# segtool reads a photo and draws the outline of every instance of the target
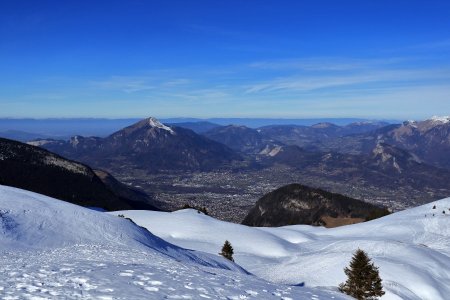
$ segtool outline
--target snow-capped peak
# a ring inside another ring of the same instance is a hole
[[[430,120],[436,123],[440,123],[445,124],[450,122],[450,116],[433,116]]]
[[[152,127],[154,127],[162,129],[168,131],[172,134],[174,134],[174,131],[169,127],[161,123],[160,121],[153,117],[149,117],[151,118],[148,118],[148,124]]]
[[[410,126],[416,128],[417,128],[417,121],[413,120],[406,120],[408,121],[404,121],[403,124],[405,126]]]

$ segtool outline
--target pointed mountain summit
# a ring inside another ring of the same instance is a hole
[[[162,123],[155,118],[150,117],[120,130],[105,138],[75,136],[68,142],[60,141],[41,143],[43,147],[64,156],[84,162],[96,168],[101,168],[113,171],[126,168],[138,169],[150,172],[157,172],[167,170],[208,170],[223,167],[235,160],[241,160],[240,156],[231,149],[224,145],[197,134],[191,130],[174,126],[168,126]]]
[[[148,117],[150,118],[144,119],[134,124],[119,131],[118,133],[125,133],[125,132],[129,134],[136,131],[142,130],[146,130],[150,132],[156,132],[154,131],[161,132],[163,130],[171,134],[175,134],[171,127],[167,126],[163,124],[157,119],[153,117]]]

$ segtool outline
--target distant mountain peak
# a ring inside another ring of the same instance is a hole
[[[153,136],[156,132],[164,131],[169,133],[172,135],[176,135],[175,131],[170,127],[162,123],[157,119],[153,117],[148,117],[150,118],[143,119],[132,125],[127,127],[120,130],[114,134],[112,135],[116,135],[119,134],[119,136],[125,134],[129,134],[137,131],[141,132],[142,130],[147,131],[151,131]]]
[[[417,121],[413,120],[406,120],[408,121],[404,121],[403,124],[404,126],[408,126],[408,125],[410,126],[417,127]]]
[[[97,168],[110,170],[116,170],[126,168],[144,168],[152,172],[158,172],[162,170],[203,170],[227,166],[234,161],[242,160],[239,155],[224,145],[201,136],[190,130],[175,126],[172,128],[163,124],[155,118],[150,117],[122,129],[105,138],[97,138],[91,137],[85,138],[79,137],[73,138],[68,142],[64,141],[42,145],[45,147],[64,156],[87,163]]]
[[[358,126],[363,125],[374,124],[378,124],[382,122],[370,120],[365,120],[367,121],[363,121],[353,122],[347,125],[354,125]]]
[[[434,116],[430,118],[422,121],[416,121],[412,120],[404,121],[402,125],[402,128],[407,128],[411,129],[416,130],[423,133],[436,128],[444,126],[448,126],[450,123],[450,116]]]
[[[232,128],[236,128],[245,129],[250,128],[244,125],[236,124],[231,124],[225,127]]]
[[[150,117],[145,120],[146,122],[147,120],[148,125],[155,128],[159,128],[163,130],[169,131],[172,134],[174,134],[174,132],[170,127],[165,125],[162,123],[157,119],[153,117]]]
[[[450,122],[450,116],[435,116],[431,117],[430,121],[437,123],[440,123],[445,124]]]
[[[336,127],[340,127],[332,123],[328,122],[320,122],[322,123],[318,123],[311,126],[311,127],[316,128],[325,128]]]

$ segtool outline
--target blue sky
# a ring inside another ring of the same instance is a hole
[[[399,119],[419,119],[435,115],[450,114],[450,1],[321,1],[249,1],[196,1],[135,1],[6,1],[0,1],[0,117],[107,117],[111,118],[156,116],[161,117],[262,117],[289,118],[348,117]]]

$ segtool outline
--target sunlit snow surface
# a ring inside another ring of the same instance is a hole
[[[37,194],[0,185],[0,299],[333,299],[348,299],[336,291],[324,290],[270,283],[248,274],[242,269],[217,255],[217,250],[210,254],[186,250],[172,245],[160,239],[126,219],[73,205]]]
[[[156,235],[174,244],[187,248],[216,254],[225,240],[229,240],[234,247],[236,262],[255,275],[276,283],[293,284],[304,282],[306,286],[335,287],[346,279],[343,269],[349,262],[354,251],[359,248],[367,251],[379,268],[386,294],[382,299],[450,299],[450,197],[422,206],[396,213],[374,221],[331,229],[301,225],[276,228],[253,228],[216,220],[192,210],[184,210],[172,213],[127,211],[121,213],[131,218],[138,224],[147,228]]]

